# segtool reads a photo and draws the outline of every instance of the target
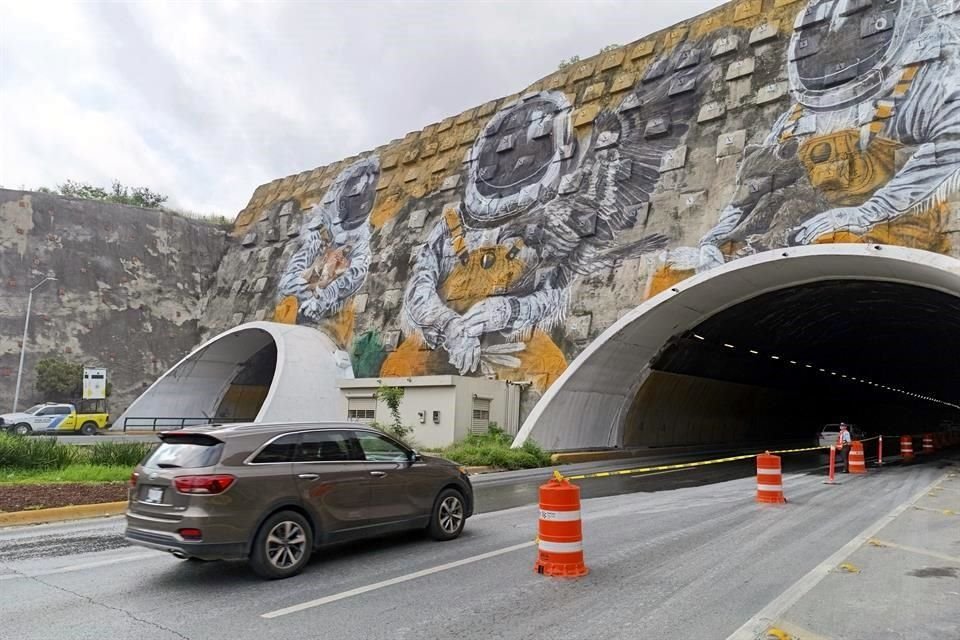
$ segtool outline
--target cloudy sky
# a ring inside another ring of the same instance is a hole
[[[559,61],[574,55],[589,56],[610,43],[625,43],[720,4],[721,0],[541,1],[254,2],[69,2],[0,0],[0,185],[10,188],[53,186],[69,178],[107,186],[113,179],[167,193],[173,206],[203,213],[236,214],[258,184],[361,152],[473,106],[516,91],[555,69]]]

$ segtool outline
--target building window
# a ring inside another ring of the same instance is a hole
[[[376,399],[372,397],[363,397],[359,398],[348,398],[347,417],[349,421],[364,423],[368,424],[374,421],[376,416]]]
[[[472,418],[470,432],[473,434],[486,434],[489,428],[490,422],[490,399],[475,398],[473,401]]]
[[[375,410],[367,409],[348,409],[348,420],[362,422],[375,420]]]

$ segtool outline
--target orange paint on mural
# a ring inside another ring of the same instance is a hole
[[[535,330],[527,342],[524,350],[514,354],[520,361],[520,365],[516,368],[512,368],[494,365],[493,367],[499,379],[517,382],[522,381],[529,381],[541,392],[546,390],[565,370],[568,364],[562,352],[547,334],[539,330]]]
[[[330,318],[323,321],[321,327],[334,341],[339,347],[345,349],[351,343],[355,319],[355,313],[353,301],[351,298],[345,304],[342,310]]]
[[[644,299],[648,299],[668,289],[678,283],[695,274],[695,269],[675,269],[667,264],[658,268],[654,274],[649,278]]]
[[[921,214],[903,216],[889,222],[876,225],[864,234],[856,234],[845,230],[821,236],[814,242],[818,244],[847,243],[887,244],[902,246],[944,254],[950,254],[952,246],[948,235],[944,231],[950,212],[950,205],[944,202],[933,206],[927,211]]]
[[[446,300],[449,307],[459,313],[463,313],[479,301],[490,297],[508,292],[523,274],[524,263],[520,259],[508,257],[512,247],[498,245],[488,248],[475,249],[469,253],[466,263],[458,265],[445,280],[440,289],[441,296]]]
[[[379,229],[389,221],[395,217],[404,203],[404,199],[399,193],[392,193],[388,195],[381,192],[377,196],[376,201],[370,215],[370,224],[375,229]]]
[[[296,324],[297,317],[299,306],[296,296],[286,296],[276,307],[273,316],[273,321],[278,323],[287,324]]]
[[[856,206],[865,202],[880,187],[888,182],[895,173],[895,151],[903,145],[892,140],[878,137],[873,139],[865,150],[860,149],[860,130],[849,129],[807,139],[800,146],[798,154],[806,169],[811,183],[828,201],[837,206]]]
[[[396,349],[388,354],[381,367],[380,375],[394,377],[426,375],[431,372],[437,370],[445,364],[443,354],[425,349],[422,340],[419,336],[411,336],[403,341]]]

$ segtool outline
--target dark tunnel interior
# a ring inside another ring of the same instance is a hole
[[[868,433],[898,434],[922,432],[960,423],[960,337],[960,298],[931,289],[897,283],[855,280],[828,280],[769,292],[719,312],[690,331],[675,337],[651,363],[652,372],[641,388],[626,420],[623,445],[660,445],[749,440],[768,441],[812,439],[824,424],[845,421],[855,423]],[[670,428],[666,416],[671,410],[679,422]]]

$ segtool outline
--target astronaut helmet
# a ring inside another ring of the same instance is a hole
[[[472,223],[479,227],[494,226],[505,219],[526,211],[537,202],[546,200],[556,189],[574,154],[575,142],[571,120],[571,105],[563,93],[554,90],[528,94],[503,108],[490,119],[467,153],[468,176],[464,199],[464,212]]]
[[[892,82],[896,82],[895,69],[910,62],[905,59],[928,18],[932,17],[925,0],[809,0],[805,8],[797,14],[788,51],[788,68],[791,91],[799,103],[814,110],[842,108],[871,99]]]
[[[375,154],[356,161],[341,171],[325,195],[320,206],[331,209],[328,216],[344,230],[356,229],[366,222],[373,208],[376,195],[376,187],[379,176],[379,160]]]

